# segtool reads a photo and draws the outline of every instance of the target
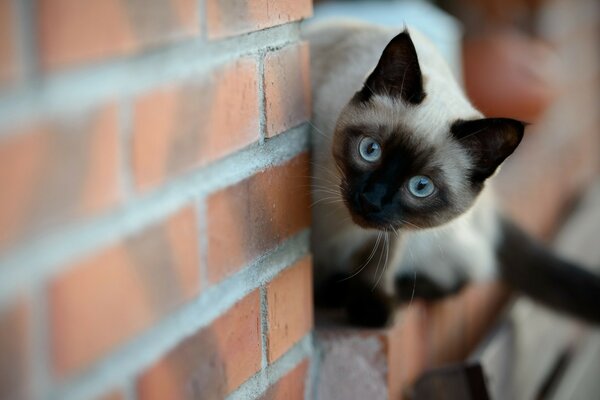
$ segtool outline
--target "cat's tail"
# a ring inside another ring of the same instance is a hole
[[[600,324],[600,276],[558,257],[540,243],[509,221],[504,218],[502,222],[503,232],[503,238],[498,248],[501,274],[508,284],[532,298],[558,311],[564,312],[595,324]]]

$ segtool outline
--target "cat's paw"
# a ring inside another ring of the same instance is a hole
[[[370,287],[364,286],[359,289],[355,287],[347,298],[346,309],[350,324],[366,327],[384,327],[391,321],[395,308],[395,303],[393,298],[379,289],[372,290]]]
[[[459,292],[464,286],[466,282],[463,280],[459,280],[452,285],[446,287],[441,285],[426,275],[422,274],[407,274],[399,274],[395,280],[396,297],[401,302],[409,302],[413,299],[421,299],[429,301],[439,300]]]

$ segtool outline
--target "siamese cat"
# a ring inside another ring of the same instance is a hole
[[[466,282],[486,280],[499,276],[515,288],[552,307],[594,323],[600,323],[600,278],[552,254],[501,215],[494,203],[492,178],[501,163],[516,149],[524,134],[525,123],[507,118],[486,118],[470,104],[441,56],[430,42],[415,30],[406,28],[400,33],[367,24],[340,21],[309,25],[303,32],[310,45],[314,116],[312,136],[313,177],[313,213],[312,248],[314,253],[316,303],[322,306],[344,306],[351,323],[367,326],[386,325],[397,304],[414,298],[437,299],[458,291]]]

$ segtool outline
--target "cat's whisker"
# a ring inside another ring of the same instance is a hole
[[[389,252],[389,236],[385,235],[384,235],[385,252],[385,260],[383,266],[382,271],[375,283],[374,288],[373,286],[372,290],[373,292],[376,288],[381,279],[384,275],[386,271],[388,262]],[[379,268],[379,264],[378,262],[378,266],[377,270]]]
[[[340,280],[337,282],[342,282],[352,278],[359,274],[367,266],[374,256],[378,248],[382,233],[380,232],[379,232],[372,251],[366,261],[360,266],[358,270],[351,275]]]
[[[317,204],[321,201],[325,201],[329,204],[332,204],[332,202],[337,203],[343,203],[343,199],[340,198],[340,197],[333,194],[329,194],[325,193],[326,194],[322,194],[317,198],[313,199],[313,205]]]
[[[413,286],[411,296],[408,305],[408,307],[410,307],[414,299],[415,294],[416,290],[417,271],[417,270],[413,265]]]
[[[332,191],[324,189],[315,189],[314,188],[313,193],[327,194],[336,197],[340,197],[339,193]]]
[[[333,187],[323,185],[319,183],[311,185],[310,185],[312,188],[317,189],[322,189],[331,191],[336,193],[340,193],[336,190],[337,188],[335,187],[331,188]]]
[[[339,194],[340,193],[331,192],[323,190],[317,190],[313,192],[316,196],[314,196],[316,201],[317,200],[324,198],[333,199],[337,199],[341,201],[343,201],[343,200]]]
[[[339,185],[339,180],[337,179],[332,179],[328,177],[313,176],[312,178],[311,176],[311,180],[315,181],[324,182],[329,185],[335,186]]]
[[[405,220],[401,219],[400,222],[409,226],[413,228],[421,230],[423,228],[417,225]]]
[[[310,121],[307,121],[310,126],[314,129],[314,131],[322,136],[327,139],[329,137],[326,135]]]
[[[313,207],[318,204],[323,202],[327,204],[342,203],[344,202],[341,199],[332,197],[324,197],[326,198],[321,198],[315,201],[311,204],[311,207]]]
[[[365,82],[364,85],[371,93],[371,94],[375,95],[375,93],[371,87]]]
[[[323,166],[324,165],[317,164],[317,163],[313,161],[309,161],[310,164],[315,167],[320,168],[322,171],[332,174],[334,173],[329,169]],[[336,164],[335,164],[336,166],[338,165]],[[337,179],[337,176],[336,177]]]
[[[383,256],[383,251],[382,251],[377,260],[377,267],[375,270],[375,277],[376,279],[379,272],[379,266],[381,263],[381,259]],[[383,234],[383,245],[386,246],[388,237],[387,236],[384,232]],[[371,290],[372,291],[374,291],[377,286],[377,283],[379,283],[379,279],[378,278]],[[383,267],[385,271],[385,264]]]
[[[334,163],[334,164],[339,175],[343,177],[344,175],[344,173],[341,167],[336,163]]]
[[[315,171],[315,176],[311,177],[314,180],[318,180],[327,182],[329,184],[333,185],[337,185],[341,183],[340,176],[336,175],[335,173],[331,171],[327,171],[327,173],[325,174],[319,174],[319,176],[316,176],[317,175],[317,171]]]
[[[336,193],[323,191],[319,190],[320,191],[315,191],[322,194],[317,200],[317,201],[323,199],[337,199],[342,200],[339,195],[339,194]]]

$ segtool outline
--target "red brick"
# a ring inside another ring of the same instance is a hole
[[[5,399],[22,399],[29,398],[28,394],[30,381],[28,377],[28,372],[29,344],[27,339],[29,334],[28,324],[29,312],[28,306],[24,301],[20,300],[0,312],[0,398]]]
[[[316,384],[319,395],[340,392],[339,386],[343,384],[343,394],[360,393],[364,398],[376,392],[381,393],[381,388],[376,385],[383,385],[388,399],[401,399],[418,377],[428,369],[463,360],[471,353],[492,327],[509,297],[506,287],[496,282],[472,284],[458,294],[436,302],[413,301],[410,306],[398,311],[394,324],[389,328],[370,330],[338,327],[319,330],[317,337],[322,353],[321,376]],[[362,373],[372,374],[367,378],[362,379]],[[380,346],[374,346],[374,338],[379,342]],[[375,384],[364,379],[374,380]],[[339,382],[335,386],[330,382]]]
[[[219,38],[263,29],[308,17],[312,15],[312,0],[206,0],[206,24],[209,38]]]
[[[125,400],[125,396],[124,395],[121,391],[117,390],[110,392],[103,395],[95,399],[98,400]]]
[[[502,309],[506,304],[509,297],[509,290],[499,282],[488,282],[470,285],[458,295],[452,296],[441,302],[430,303],[427,308],[428,332],[428,362],[430,366],[437,366],[451,362],[455,362],[467,357],[488,331],[497,319]]]
[[[244,58],[221,68],[203,79],[163,88],[142,96],[136,100],[134,108],[134,131],[133,160],[137,187],[144,188],[155,185],[167,177],[179,174],[196,166],[202,165],[242,148],[258,139],[259,127],[257,73],[257,62],[250,58]]]
[[[9,0],[0,0],[0,87],[4,86],[7,82],[13,81],[17,73],[17,67],[16,52],[14,46],[15,39],[13,34],[15,30],[16,16],[13,7],[14,3]]]
[[[283,165],[272,167],[245,180],[211,195],[207,200],[207,234],[208,248],[207,263],[208,279],[212,284],[237,271],[248,263],[310,224],[309,168],[307,154],[302,154]]]
[[[556,117],[527,128],[526,135],[522,143],[513,156],[508,159],[497,178],[497,188],[503,206],[510,216],[524,228],[534,235],[549,238],[556,230],[563,214],[575,196],[579,194],[598,174],[600,162],[597,150],[600,146],[600,138],[597,127],[598,119],[593,108],[598,94],[588,89],[577,91],[576,95],[567,95],[556,107]],[[586,99],[579,104],[582,98]]]
[[[255,290],[207,327],[182,342],[142,375],[137,384],[139,400],[188,399],[218,400],[222,399],[259,370],[261,361],[260,304],[259,293]]]
[[[288,46],[282,49],[266,54],[264,62],[264,80],[266,123],[266,135],[271,137],[310,119],[311,107],[311,93],[309,71],[309,49],[307,44],[304,42],[298,45]]]
[[[266,286],[268,313],[267,354],[269,363],[273,362],[287,351],[297,342],[305,336],[313,327],[312,267],[311,258],[307,256],[293,266],[283,271]]]
[[[78,0],[41,0],[38,5],[38,41],[40,48],[40,61],[43,69],[54,69],[137,52],[182,38],[193,36],[199,32],[197,0],[148,1],[136,0],[129,1],[109,0],[94,2],[82,2]]]
[[[380,333],[380,339],[384,345],[387,368],[385,380],[388,390],[388,399],[401,399],[406,390],[419,376],[427,366],[428,345],[427,341],[428,335],[426,304],[419,300],[413,300],[410,306],[400,312],[393,327]]]
[[[114,104],[82,115],[65,116],[51,121],[35,123],[0,140],[0,187],[4,188],[0,201],[0,248],[20,239],[76,219],[95,214],[116,204],[119,197],[118,165],[117,113]]]
[[[600,101],[600,77],[598,68],[599,42],[598,37],[599,19],[588,13],[591,9],[575,5],[571,2],[558,2],[547,10],[555,22],[548,26],[557,28],[547,32],[552,41],[557,63],[554,70],[557,76],[555,80],[562,90],[541,120],[527,128],[523,142],[505,164],[498,177],[498,186],[503,205],[514,220],[531,233],[548,238],[555,232],[564,214],[572,205],[573,197],[581,193],[598,174],[600,163],[598,152],[600,145],[598,105]],[[573,18],[573,14],[583,11],[587,18]]]
[[[195,214],[191,209],[184,209],[160,224],[153,226],[77,263],[52,283],[49,292],[49,305],[51,325],[51,338],[53,362],[56,376],[64,376],[86,367],[196,295],[199,290],[199,268]]]
[[[306,359],[288,373],[271,387],[266,392],[259,400],[305,400],[305,390],[308,368],[309,363]]]

